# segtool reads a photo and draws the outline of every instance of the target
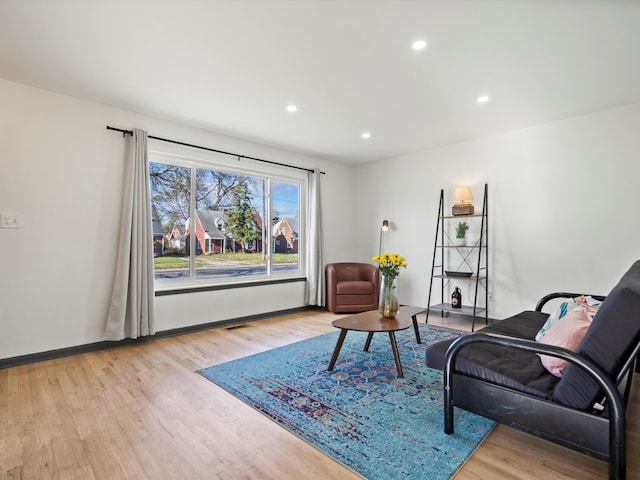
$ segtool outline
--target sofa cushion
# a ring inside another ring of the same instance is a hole
[[[477,343],[468,346],[461,350],[456,361],[456,371],[478,378],[482,379],[542,398],[550,399],[559,379],[549,374],[543,366],[535,353],[494,345]],[[532,311],[526,311],[479,330],[485,333],[492,333],[532,340],[549,316],[545,313]],[[428,367],[443,370],[445,352],[453,340],[435,343],[428,347],[426,353],[426,362]]]
[[[587,296],[581,296],[562,302],[554,312],[549,317],[543,326],[537,334],[535,338],[536,341],[540,342],[546,333],[548,331],[561,319],[566,315],[576,310],[586,310],[592,318],[593,318],[602,302],[591,297]]]
[[[374,284],[370,282],[362,281],[341,281],[336,283],[336,293],[339,295],[370,295],[374,293]]]
[[[544,335],[540,342],[542,344],[552,345],[565,348],[575,352],[578,348],[584,337],[591,323],[592,319],[585,309],[580,308],[572,311],[561,317]],[[549,372],[557,377],[561,377],[569,361],[557,357],[541,354],[540,357],[542,364]]]
[[[640,340],[640,261],[636,261],[606,298],[601,306],[577,351],[577,353],[592,361],[614,380],[627,357]],[[601,400],[602,393],[596,382],[578,366],[569,364],[554,392],[554,400],[565,405],[585,410],[590,409],[595,402]]]

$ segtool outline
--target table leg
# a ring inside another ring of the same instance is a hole
[[[366,352],[368,352],[373,336],[373,333],[375,332],[369,332],[368,335],[365,345],[364,350]]]
[[[338,356],[342,346],[348,330],[346,329],[341,329],[340,334],[329,364],[328,371],[332,371],[335,365]]]
[[[396,365],[399,378],[404,378],[403,372],[400,360],[396,339],[394,331],[389,331],[389,336]]]
[[[421,343],[421,339],[418,326],[417,317],[416,315],[413,315],[412,318],[413,325],[416,337],[417,344],[419,344]]]

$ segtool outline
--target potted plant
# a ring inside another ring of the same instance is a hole
[[[469,228],[469,227],[466,222],[459,222],[458,226],[456,228],[456,239],[455,244],[458,246],[465,246],[466,244],[466,233]]]

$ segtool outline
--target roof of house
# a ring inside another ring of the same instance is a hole
[[[173,236],[173,238],[176,238],[184,235],[184,228],[179,225],[176,222],[172,228],[170,232],[167,233],[167,237]]]
[[[281,226],[283,222],[288,224],[292,231],[297,235],[299,231],[298,219],[294,217],[282,217],[272,228],[272,235],[276,235],[277,231]]]
[[[222,239],[227,238],[223,229],[218,229],[219,221],[224,225],[227,221],[227,216],[225,212],[214,210],[196,210],[196,214],[204,231],[208,234],[209,237],[213,239]]]
[[[196,214],[205,233],[212,239],[220,239],[229,238],[225,234],[226,230],[224,226],[228,221],[228,217],[225,211],[211,210],[196,210]],[[253,214],[253,219],[257,226],[257,229],[261,231],[262,227],[262,220],[259,214]],[[218,229],[218,223],[222,221],[222,229]]]

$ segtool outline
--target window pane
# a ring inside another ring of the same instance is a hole
[[[265,207],[265,179],[261,178],[213,170],[198,168],[196,172],[196,210],[195,214],[196,230],[196,279],[212,279],[233,277],[234,279],[267,274],[267,261],[264,253],[262,232]]]
[[[153,226],[154,248],[154,268],[156,280],[161,279],[189,278],[188,236],[187,221],[189,217],[190,182],[190,168],[151,162],[149,163]]]
[[[198,281],[204,283],[251,280],[272,275],[301,274],[299,250],[305,230],[299,223],[305,219],[300,213],[305,182],[304,178],[289,180],[275,179],[259,171],[236,170],[233,166],[209,166],[204,161],[192,161],[184,157],[164,163],[164,155],[158,154],[149,165],[153,216],[155,258],[154,262],[155,280],[161,283],[189,282]]]
[[[292,271],[300,269],[299,261],[300,203],[300,189],[299,185],[288,183],[272,182],[272,204],[273,208],[272,227],[272,269],[274,273]]]

